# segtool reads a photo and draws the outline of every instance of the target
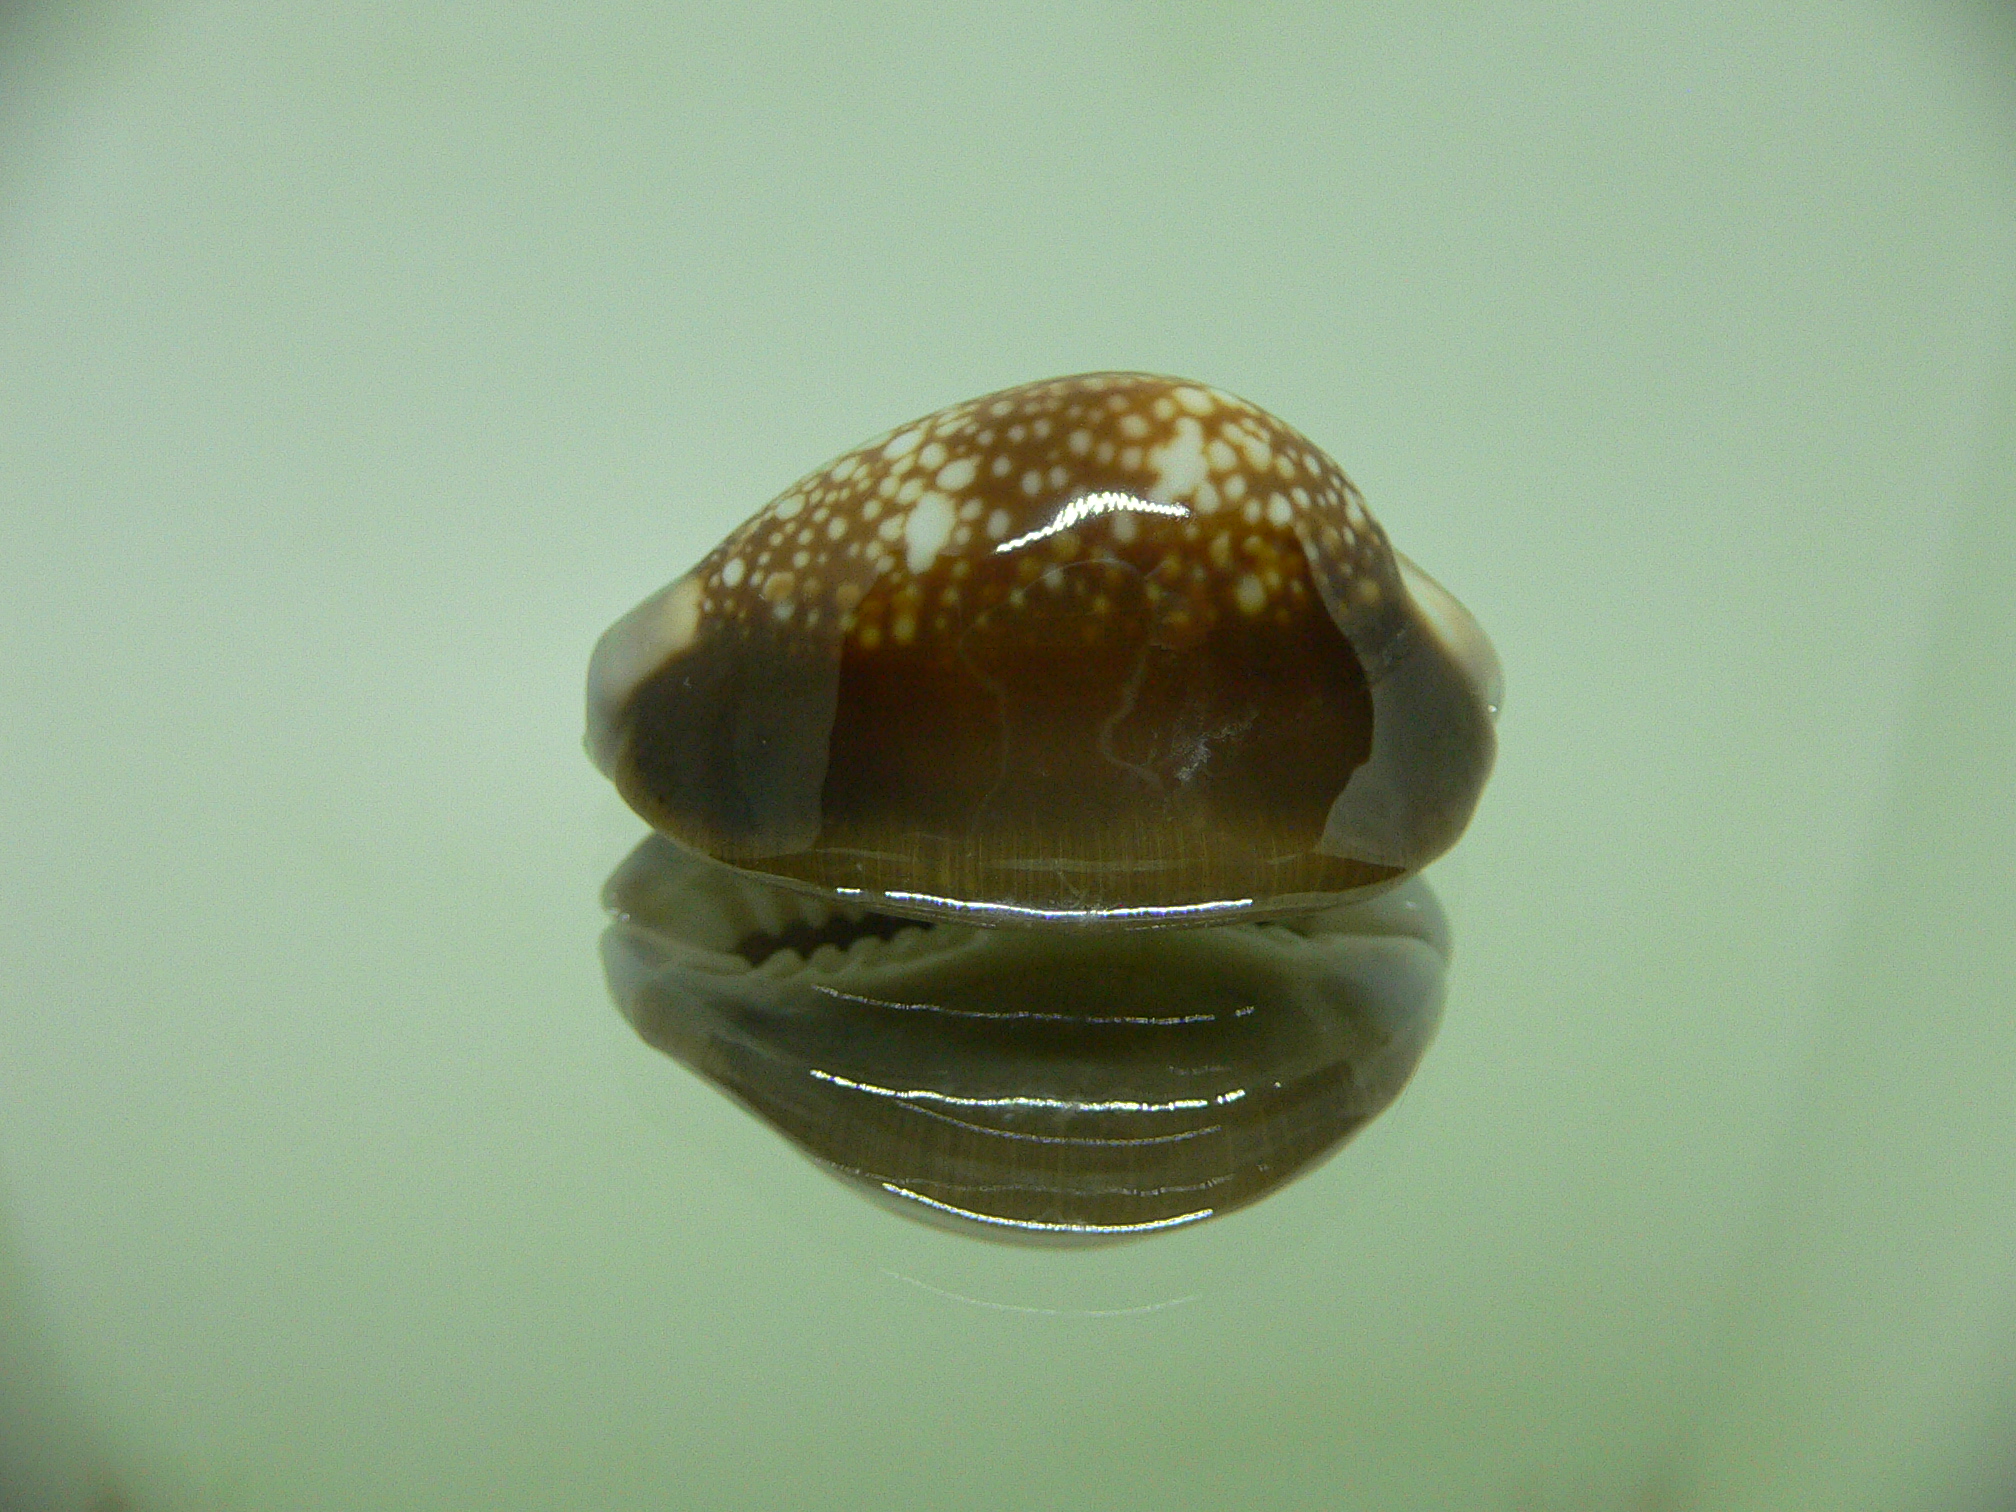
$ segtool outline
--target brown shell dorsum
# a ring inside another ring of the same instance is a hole
[[[847,453],[769,503],[696,566],[613,625],[597,646],[589,677],[589,752],[631,805],[660,832],[732,866],[896,911],[990,923],[1134,926],[1292,912],[1390,885],[1453,845],[1472,812],[1493,758],[1498,669],[1487,640],[1460,605],[1396,554],[1339,467],[1299,433],[1242,400],[1198,384],[1141,374],[1094,374],[1027,385],[950,407]]]

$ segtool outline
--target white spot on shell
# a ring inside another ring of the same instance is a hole
[[[924,433],[922,427],[914,427],[898,434],[885,445],[882,452],[885,459],[894,460],[907,455],[916,448],[922,439]]]
[[[742,582],[746,572],[746,565],[740,557],[735,557],[728,560],[720,570],[720,580],[727,587],[732,589]]]
[[[1004,510],[996,509],[989,515],[985,528],[990,539],[1000,540],[1006,537],[1012,523],[1009,514]]]
[[[1149,451],[1147,460],[1156,477],[1149,489],[1149,496],[1161,502],[1169,502],[1189,496],[1207,476],[1202,428],[1195,419],[1185,416],[1177,420],[1174,432],[1168,442]]]
[[[1293,510],[1288,499],[1278,492],[1270,497],[1266,511],[1269,522],[1278,527],[1286,527],[1293,517]]]
[[[903,531],[906,549],[906,564],[913,575],[923,573],[946,543],[956,519],[956,512],[951,499],[942,493],[928,492],[919,499],[907,518]]]
[[[1249,573],[1241,576],[1235,588],[1235,600],[1239,609],[1249,616],[1258,615],[1264,608],[1267,601],[1266,589],[1255,575]]]
[[[946,464],[937,474],[935,481],[940,489],[955,493],[967,487],[973,481],[977,468],[976,458],[963,457]]]

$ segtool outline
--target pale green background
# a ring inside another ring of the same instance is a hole
[[[639,1508],[1991,1509],[2016,1492],[2016,25],[1999,7],[1891,4],[865,6],[100,4],[0,12],[0,1505],[185,1509]],[[1459,942],[1446,1028],[1409,1095],[1329,1168],[1224,1223],[1094,1255],[1004,1251],[906,1224],[860,1201],[626,1031],[598,980],[596,887],[640,829],[579,753],[579,682],[594,635],[803,470],[904,418],[1013,381],[1103,366],[1173,371],[1246,393],[1328,446],[1405,549],[1468,601],[1496,638],[1510,677],[1500,768],[1467,842],[1437,873]]]

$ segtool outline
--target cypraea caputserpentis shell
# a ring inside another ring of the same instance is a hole
[[[1289,915],[1390,887],[1449,848],[1469,821],[1492,763],[1501,677],[1488,640],[1462,606],[1398,554],[1336,463],[1292,428],[1232,395],[1182,380],[1113,372],[1036,383],[950,407],[849,452],[792,487],[603,635],[590,665],[588,750],[644,819],[691,850],[780,883],[895,914],[1037,928],[1125,928]]]

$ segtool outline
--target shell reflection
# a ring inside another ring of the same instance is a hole
[[[1095,1242],[1179,1227],[1244,1206],[1311,1168],[1393,1101],[1423,1055],[1439,1021],[1449,940],[1439,905],[1420,878],[1373,899],[1283,921],[1180,930],[1070,935],[924,922],[850,909],[708,863],[654,834],[608,879],[603,957],[611,993],[640,1036],[733,1096],[832,1172],[915,1217],[994,1237],[1050,1244]]]

